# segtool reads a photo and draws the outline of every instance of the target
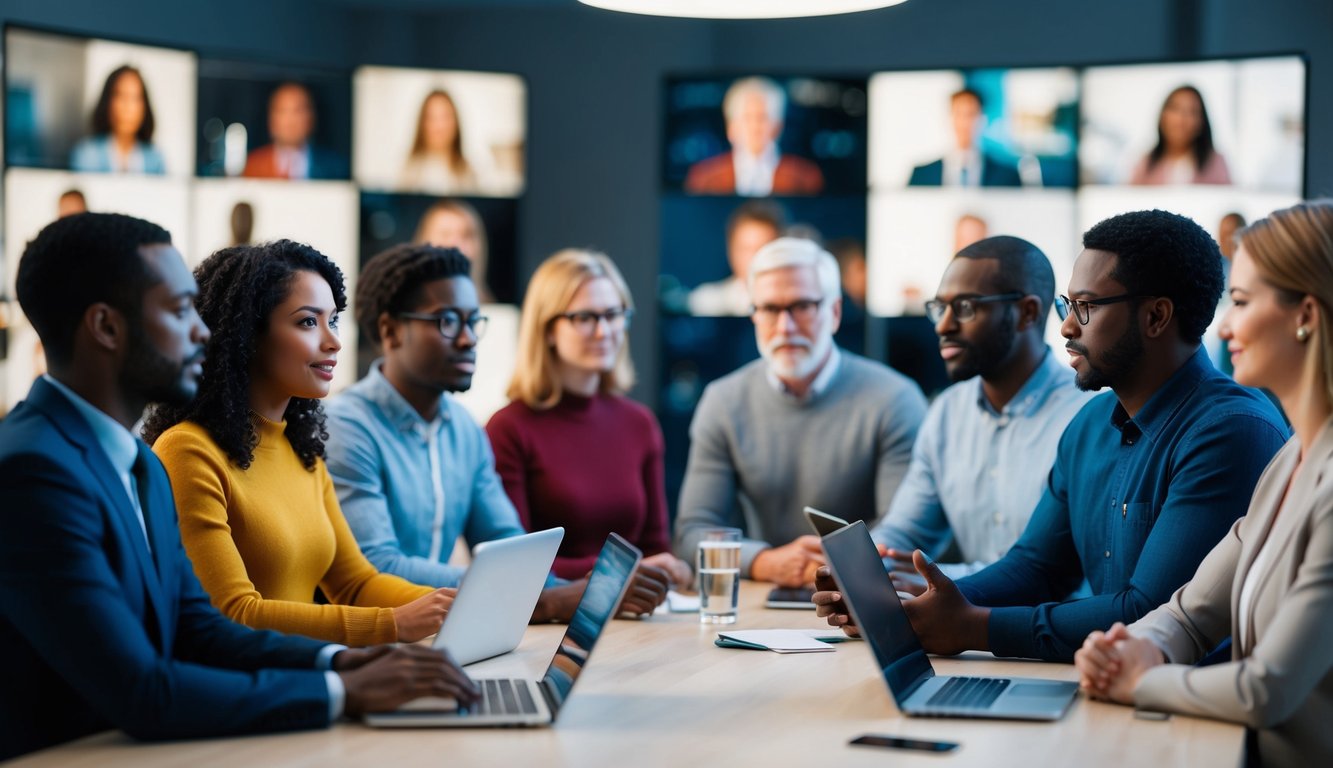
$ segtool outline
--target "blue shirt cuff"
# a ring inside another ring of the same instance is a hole
[[[340,644],[328,644],[320,650],[315,660],[315,668],[322,670],[332,670],[333,657],[338,653],[344,650],[348,650],[348,646]]]
[[[988,625],[988,639],[991,653],[997,656],[1010,657],[1035,658],[1034,615],[1036,609],[1032,607],[1019,606],[991,608]]]

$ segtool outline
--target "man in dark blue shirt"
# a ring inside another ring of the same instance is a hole
[[[909,617],[927,652],[949,654],[975,649],[999,654],[1069,662],[1088,632],[1135,620],[1162,603],[1194,574],[1201,560],[1245,511],[1258,476],[1289,435],[1283,420],[1266,398],[1236,384],[1215,369],[1199,345],[1222,290],[1221,256],[1212,238],[1191,220],[1161,211],[1142,211],[1111,217],[1086,232],[1063,305],[1062,331],[1080,389],[1111,389],[1085,405],[1063,433],[1045,490],[1022,536],[1000,561],[954,584],[919,550],[914,563],[929,585],[920,597],[905,602]],[[821,569],[815,603],[834,627],[850,623],[831,578]],[[1086,578],[1093,596],[1064,600]]]

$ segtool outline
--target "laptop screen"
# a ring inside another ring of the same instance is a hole
[[[543,679],[543,686],[550,695],[553,714],[561,707],[585,665],[597,640],[616,610],[635,572],[642,553],[613,532],[606,541],[594,566],[587,586]]]
[[[822,543],[837,584],[864,638],[870,645],[891,693],[901,705],[920,682],[932,676],[934,671],[924,650],[921,646],[864,522],[859,521],[847,527],[823,537]]]

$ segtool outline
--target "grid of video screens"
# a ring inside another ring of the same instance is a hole
[[[661,214],[661,370],[659,411],[667,437],[669,496],[683,471],[689,419],[706,383],[757,357],[743,275],[756,249],[782,234],[820,239],[840,261],[844,315],[838,343],[904,370],[930,395],[947,384],[932,327],[923,312],[954,252],[994,233],[1031,240],[1051,258],[1058,288],[1066,287],[1084,230],[1103,218],[1132,209],[1161,208],[1189,216],[1217,236],[1238,218],[1248,221],[1300,200],[1304,186],[1306,67],[1299,55],[1215,61],[1100,66],[885,72],[859,78],[756,75],[671,77],[665,82]],[[1062,345],[1058,322],[1049,320],[1046,329],[1052,344]],[[1220,357],[1221,346],[1211,330],[1204,343]]]
[[[18,260],[27,242],[54,218],[85,210],[133,214],[163,225],[192,266],[221,247],[284,238],[310,243],[339,265],[352,295],[361,265],[375,253],[401,242],[417,241],[458,247],[474,261],[474,276],[485,302],[515,303],[518,207],[525,181],[526,87],[520,76],[495,73],[366,67],[350,71],[202,57],[191,51],[8,26],[4,33],[3,246],[4,301],[0,306],[0,415],[21,398],[45,367],[41,347],[12,294]],[[502,392],[511,371],[517,328],[515,307],[496,306],[477,377]],[[375,352],[346,330],[334,388],[346,387],[366,370]],[[504,403],[483,394],[463,398],[480,420]]]

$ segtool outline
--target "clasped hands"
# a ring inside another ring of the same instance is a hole
[[[1122,622],[1116,622],[1107,632],[1095,631],[1089,634],[1081,648],[1076,652],[1074,664],[1080,673],[1080,688],[1091,698],[1113,701],[1123,704],[1134,704],[1134,689],[1146,671],[1166,662],[1162,651],[1149,640],[1132,636]]]

